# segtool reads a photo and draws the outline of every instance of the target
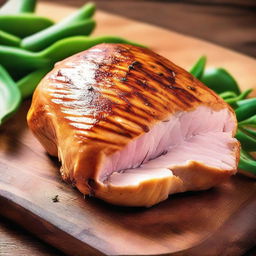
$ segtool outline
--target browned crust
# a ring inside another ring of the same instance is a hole
[[[174,175],[170,177],[166,178],[153,179],[142,182],[137,186],[116,187],[111,185],[107,186],[100,183],[97,184],[97,188],[95,191],[95,196],[113,204],[125,206],[142,206],[149,207],[167,199],[170,194],[188,191],[206,190],[226,181],[232,175],[236,173],[236,169],[228,170],[223,170],[208,166],[191,160],[188,164],[181,166],[173,166],[170,171],[172,171]],[[81,192],[84,194],[83,187],[78,186]]]
[[[56,64],[55,68],[41,81],[34,94],[32,104],[28,114],[28,125],[48,152],[52,155],[59,157],[62,163],[62,177],[77,186],[82,193],[88,194],[97,189],[92,189],[92,183],[97,187],[97,179],[100,168],[104,162],[104,158],[123,148],[132,140],[145,133],[158,122],[178,111],[190,111],[201,105],[208,106],[216,111],[225,108],[229,109],[236,122],[234,111],[221,98],[186,71],[163,57],[149,50],[133,46],[117,44],[102,44],[71,57]],[[70,115],[63,111],[64,108],[72,113],[80,107],[87,113],[82,115],[89,123],[80,121],[79,126],[74,127],[67,117],[77,117],[76,113]],[[93,77],[94,83],[88,81],[89,72]],[[102,50],[93,56],[92,49]],[[76,70],[80,74],[79,79],[74,79]],[[74,101],[64,96],[69,94],[74,97]],[[85,60],[88,65],[79,70]],[[61,92],[59,86],[63,87],[67,92]],[[120,117],[124,118],[122,122],[118,121]],[[81,152],[76,152],[79,147]]]

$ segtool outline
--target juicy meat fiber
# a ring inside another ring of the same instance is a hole
[[[59,157],[62,164],[61,171],[62,178],[74,185],[84,194],[89,194],[115,204],[131,206],[151,206],[167,198],[169,194],[183,191],[207,189],[224,181],[236,172],[239,155],[239,143],[233,137],[236,130],[237,122],[233,111],[222,99],[187,72],[166,59],[147,49],[122,44],[101,44],[57,63],[52,71],[41,81],[34,94],[31,108],[28,114],[28,125],[50,155]]]

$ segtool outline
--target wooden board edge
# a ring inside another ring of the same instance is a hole
[[[250,225],[255,221],[256,215],[256,198],[253,196],[241,205],[242,210],[234,214],[232,219],[228,219],[226,223],[219,229],[200,243],[177,252],[160,254],[152,254],[147,256],[183,256],[187,255],[194,256],[204,256],[206,251],[211,247],[211,254],[207,255],[210,256],[220,255],[224,252],[227,253],[224,248],[228,248],[229,255],[238,256],[245,252],[256,244],[256,230],[254,225]],[[109,255],[100,251],[69,234],[60,228],[45,220],[39,218],[39,216],[30,209],[27,209],[22,206],[22,203],[29,204],[26,200],[22,198],[14,199],[11,193],[0,189],[0,205],[4,205],[1,210],[0,214],[14,222],[19,224],[22,227],[45,242],[69,255],[76,256],[93,255],[98,256]],[[237,230],[249,230],[249,232],[240,232],[237,235]],[[123,255],[115,254],[117,256],[135,256],[128,254]],[[240,242],[241,238],[244,242],[241,247]],[[228,236],[230,233],[234,233],[233,237]],[[240,220],[246,218],[246,222]],[[219,239],[221,236],[221,243],[219,243]],[[247,203],[252,200],[253,200],[253,203]]]
[[[69,255],[84,256],[85,252],[89,255],[102,256],[107,254],[101,252],[87,244],[77,239],[63,230],[49,222],[40,218],[31,209],[27,209],[22,206],[21,202],[29,204],[25,199],[19,197],[19,202],[13,198],[11,193],[0,189],[0,205],[4,205],[1,210],[0,214],[8,219],[17,223],[23,228],[30,232],[31,234],[35,235],[43,241],[47,243]],[[73,241],[71,246],[70,241]]]

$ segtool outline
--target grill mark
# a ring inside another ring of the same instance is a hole
[[[121,111],[129,114],[133,114],[133,116],[135,116],[141,119],[142,120],[144,120],[148,122],[149,120],[149,114],[146,118],[146,116],[139,115],[141,114],[135,112],[133,108],[129,107],[126,106],[125,110],[124,107],[123,109],[121,105],[115,105],[115,109],[121,110]],[[138,109],[140,109],[139,107]]]
[[[170,85],[169,85],[165,83],[164,84],[163,78],[165,77],[161,77],[161,78],[157,76],[153,75],[147,70],[145,68],[141,68],[143,69],[140,69],[140,72],[144,73],[144,75],[149,77],[151,80],[155,81],[158,86],[161,86],[166,89],[170,89]],[[168,94],[165,94],[166,98],[167,97],[170,101],[171,99]]]
[[[149,86],[148,82],[144,80],[144,82],[142,78],[139,78],[137,75],[137,80],[135,77],[134,79],[136,84],[137,84],[141,87],[146,90],[149,90],[153,92],[158,92],[158,90],[156,88]]]
[[[137,132],[131,129],[130,130],[128,126],[128,128],[121,124],[121,123],[113,121],[109,119],[106,120],[106,121],[111,124],[121,129],[129,131],[129,133],[133,133],[135,135],[139,135],[139,132]]]
[[[88,140],[93,140],[93,142],[97,142],[113,145],[120,146],[124,146],[127,144],[125,143],[117,142],[116,144],[113,140],[111,141],[104,139],[96,137],[93,137],[93,134],[88,134],[84,135],[82,134],[83,130],[79,130],[77,131],[81,133],[74,135],[78,138],[81,138],[83,140],[85,137]]]
[[[159,61],[155,62],[164,69],[166,69],[165,70],[169,76],[161,76],[164,78],[169,82],[172,84],[175,84],[175,80],[176,74],[173,70],[169,68],[165,65],[164,65]],[[167,85],[164,83],[163,83],[167,88],[175,90],[179,90],[183,92],[183,94],[187,94],[185,96],[189,98],[192,101],[197,101],[202,102],[198,99],[192,94],[188,91],[181,87],[179,87],[171,85]],[[192,89],[192,87],[190,87],[191,91]],[[194,91],[196,89],[194,88],[193,88]]]
[[[144,105],[148,106],[152,108],[154,106],[152,104],[144,95],[137,91],[136,93],[135,91],[135,95],[140,99],[141,99],[141,100],[144,104]]]
[[[147,99],[147,98],[143,96],[143,95],[136,91],[132,92],[124,92],[120,90],[122,92],[117,95],[108,93],[109,92],[105,92],[102,94],[110,97],[117,98],[118,100],[122,99],[127,105],[122,104],[124,105],[121,106],[126,106],[126,111],[135,113],[135,112],[131,110],[135,108],[146,114],[146,116],[155,117],[155,114],[153,114],[145,109],[141,107],[131,103],[125,96],[127,96],[128,97],[133,95],[134,94],[141,99],[144,104],[148,106],[153,106]],[[114,106],[121,104],[119,103],[118,103],[111,101]],[[136,113],[136,115],[141,117],[145,117],[138,113]]]
[[[138,116],[147,120],[149,118],[141,115],[142,114],[136,113],[132,110],[135,108],[146,114],[146,116],[149,116],[154,117],[154,115],[147,111],[147,110],[140,107],[136,105],[130,103],[126,97],[121,94],[127,94],[125,93],[132,95],[131,93],[125,92],[118,95],[120,96],[116,95],[109,94],[105,92],[104,91],[104,95],[115,98],[117,98],[118,100],[122,99],[126,104],[127,102],[126,106],[125,104],[121,104],[117,102],[111,101],[112,105],[112,107],[115,106],[115,107],[120,106],[125,106],[126,112],[133,113],[137,116]]]
[[[160,99],[163,99],[161,100],[166,101],[166,99],[160,96],[164,96],[167,97],[170,103],[174,103],[180,107],[183,108],[184,104],[186,105],[188,105],[183,102],[179,102],[175,99],[173,97],[169,97],[169,95],[168,94],[162,95],[164,94],[159,94],[161,95],[158,95]],[[151,95],[151,99],[159,104],[161,104],[161,107],[162,105],[164,109],[168,109],[161,101],[157,101],[156,99],[152,97],[152,93]],[[153,87],[149,87],[154,90],[151,91],[157,92],[159,91],[155,88]],[[129,83],[129,86],[134,88],[137,89],[139,88],[133,86],[133,85]],[[131,75],[135,76],[135,74],[131,73],[129,73],[129,79]],[[136,84],[136,81],[141,81],[138,79],[134,78]],[[159,83],[157,79],[157,84],[161,84],[163,82]],[[146,77],[148,74],[148,72],[146,72]],[[168,86],[168,89],[170,89],[170,86]],[[142,91],[140,87],[139,89]]]
[[[130,97],[128,96],[133,96],[134,93],[146,106],[153,108],[153,106],[144,95],[139,92],[135,91],[132,93],[127,93],[129,92],[121,93],[119,94],[119,98],[123,99],[127,104],[127,107],[129,107],[129,110],[133,108],[135,108],[139,110],[149,116],[153,118],[155,117],[155,114],[153,114],[142,107],[139,106],[131,103],[125,96]],[[156,110],[156,107],[153,109]],[[139,115],[137,112],[136,115]]]
[[[128,50],[123,48],[123,46],[115,49],[124,55],[129,56],[127,60],[122,56],[118,56],[118,58],[110,58],[110,63],[109,65],[105,63],[101,64],[97,63],[99,67],[95,72],[95,79],[98,83],[89,86],[103,89],[106,84],[110,84],[113,89],[115,88],[117,94],[119,89],[122,93],[118,95],[109,94],[112,97],[124,100],[126,104],[126,109],[121,108],[118,104],[108,99],[108,104],[109,106],[106,112],[106,104],[102,104],[101,99],[104,94],[109,95],[106,93],[102,93],[97,92],[100,96],[92,100],[92,108],[96,113],[99,111],[105,111],[105,113],[109,113],[110,108],[111,115],[124,118],[123,119],[135,124],[142,128],[145,132],[149,131],[149,127],[141,122],[144,120],[149,121],[148,119],[139,114],[135,113],[134,109],[138,109],[148,115],[154,117],[156,116],[135,105],[131,104],[125,95],[122,95],[124,89],[120,88],[119,83],[114,81],[122,74],[118,74],[118,72],[123,72],[125,80],[120,82],[125,85],[130,89],[131,87],[133,90],[130,94],[134,94],[144,103],[148,104],[149,107],[157,110],[157,114],[161,112],[155,107],[158,106],[171,111],[174,104],[183,109],[184,105],[191,106],[187,101],[201,101],[184,89],[176,86],[174,86],[175,82],[175,73],[160,62],[156,61],[156,58],[151,58],[153,62],[157,64],[167,71],[168,76],[164,76],[164,72],[158,72],[155,74],[150,70],[142,66],[141,63],[134,63],[135,56]],[[125,135],[132,137],[132,134],[140,134],[140,132],[131,131],[118,122],[112,121],[106,117],[104,120],[109,123],[125,131],[129,131],[129,133],[124,132],[121,134],[113,129],[115,128],[105,127],[98,122],[94,127],[108,131],[126,137]],[[95,135],[91,134],[86,136],[91,139],[114,145],[121,145],[120,143],[116,144],[106,138],[102,139],[92,137]],[[126,117],[121,113],[114,112],[113,107],[124,112],[126,111],[129,113]],[[141,94],[142,91],[158,93],[156,97],[152,94],[147,96]],[[149,77],[156,87],[149,85],[147,80],[145,84],[145,77]],[[131,113],[142,119],[139,121],[133,119]],[[126,66],[128,61],[126,60],[132,61],[130,67]],[[94,94],[95,94],[94,90],[87,89]],[[116,64],[120,64],[118,67],[112,64]],[[153,65],[153,68],[157,68],[157,65]],[[156,103],[154,108],[152,101]],[[167,91],[162,89],[163,87],[169,91]],[[159,87],[162,91],[157,91]],[[99,118],[102,113],[98,113]],[[139,71],[142,73],[140,77]],[[171,95],[167,93],[171,91]],[[140,55],[140,51],[136,50],[137,51]],[[84,97],[87,97],[86,92]],[[142,74],[146,75],[144,78]],[[113,70],[116,72],[111,72]]]
[[[140,127],[146,132],[150,131],[149,130],[149,127],[147,125],[140,123],[137,121],[131,118],[129,117],[131,116],[125,116],[121,114],[123,113],[116,113],[114,110],[113,113],[117,116],[121,117],[126,120],[130,122],[135,124]],[[148,121],[147,119],[146,121]]]
[[[173,87],[173,89],[180,90],[184,95],[185,96],[188,98],[190,99],[188,100],[195,101],[201,102],[201,100],[200,100],[188,91],[185,89],[181,87]]]
[[[163,92],[160,93],[159,91],[159,96],[158,94],[159,98],[160,98],[164,101],[166,101],[166,99],[167,98],[169,101],[171,100],[171,99],[167,93],[163,94]],[[155,79],[152,79],[151,74],[146,71],[145,70],[144,75],[150,77],[151,79],[152,80],[156,82],[156,85],[160,86],[162,84],[160,83],[159,82],[159,81]],[[140,72],[143,72],[141,69]],[[156,91],[157,92],[158,92],[157,88]],[[163,98],[164,97],[166,97],[166,98]],[[162,97],[160,96],[164,96]]]
[[[104,126],[101,122],[98,122],[98,123],[94,125],[95,126],[91,129],[93,132],[94,128],[100,128],[102,130],[108,131],[114,134],[117,134],[124,137],[131,138],[132,138],[132,135],[126,131],[127,132],[123,131],[125,132],[121,132],[114,130],[114,128]]]
[[[144,93],[149,93],[147,92],[148,91],[144,92],[141,87],[137,87],[132,84],[137,84],[135,83],[138,83],[135,81],[140,81],[135,79],[134,79],[134,83],[133,82],[133,81],[130,81],[130,77],[129,76],[129,80],[126,80],[130,83],[127,83],[127,88],[128,86],[134,90],[132,91],[135,91],[139,90],[143,92]],[[150,97],[159,104],[161,104],[163,106],[165,105],[161,102],[166,101],[166,99],[160,96],[163,96],[161,95],[157,95],[160,97],[155,97],[151,92]],[[153,90],[151,91],[153,92],[158,92],[157,89],[155,89]],[[117,87],[117,89],[123,90],[122,89]],[[153,89],[153,87],[149,87],[151,88]],[[126,84],[126,83],[122,83],[125,84]]]

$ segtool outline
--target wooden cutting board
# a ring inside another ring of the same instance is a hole
[[[254,180],[238,175],[228,182],[208,191],[182,194],[171,196],[169,200],[149,209],[123,208],[109,205],[96,199],[84,198],[78,191],[61,181],[59,173],[59,165],[56,159],[50,158],[28,129],[25,120],[30,101],[27,101],[13,118],[0,128],[0,213],[5,216],[15,221],[45,241],[71,255],[174,255],[205,256],[228,255],[233,256],[240,255],[251,247],[256,244],[256,184]],[[98,11],[96,17],[98,26],[95,35],[110,34],[124,36],[129,39],[143,43],[180,65],[188,69],[199,56],[204,54],[208,56],[210,66],[225,66],[236,78],[243,89],[256,86],[255,72],[256,68],[256,60],[209,43],[162,29]],[[50,3],[40,3],[37,13],[58,19],[73,11],[70,7],[57,6]],[[59,203],[51,200],[58,194]]]

